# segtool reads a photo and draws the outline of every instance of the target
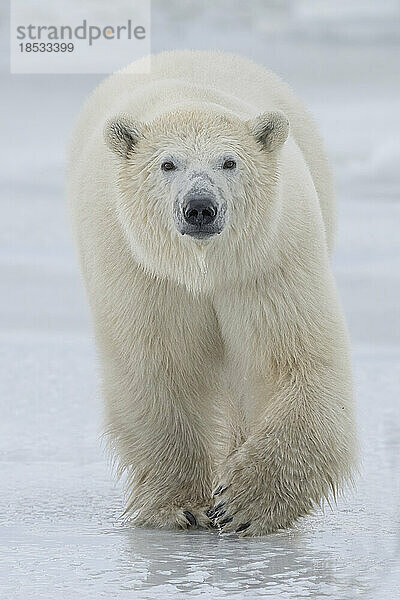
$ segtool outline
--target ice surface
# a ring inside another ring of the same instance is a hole
[[[400,350],[361,348],[355,352],[355,366],[364,454],[364,467],[357,489],[331,509],[306,519],[293,531],[258,540],[223,537],[213,532],[169,532],[139,529],[118,525],[117,519],[121,506],[121,492],[113,484],[100,449],[98,436],[99,406],[95,383],[95,362],[92,344],[83,336],[71,335],[66,331],[58,334],[4,335],[1,340],[3,417],[0,426],[1,477],[4,483],[0,500],[1,519],[0,538],[1,550],[0,597],[20,600],[61,598],[67,600],[99,598],[174,598],[178,594],[192,598],[323,598],[352,599],[385,582],[388,576],[395,577],[399,535],[398,506],[399,409],[398,404],[399,374],[394,368],[400,357]]]
[[[101,445],[101,405],[97,385],[96,362],[85,301],[72,248],[63,197],[63,166],[65,142],[79,104],[98,80],[97,76],[78,77],[10,76],[3,72],[1,79],[3,105],[1,167],[0,296],[0,482],[0,598],[7,600],[54,600],[186,598],[255,598],[352,600],[357,597],[384,600],[397,598],[400,581],[399,558],[400,354],[400,202],[398,81],[399,65],[398,31],[394,25],[398,2],[337,2],[338,10],[315,13],[316,2],[268,2],[253,2],[251,10],[234,0],[212,3],[184,2],[165,3],[153,1],[153,51],[171,47],[220,47],[249,55],[283,75],[306,100],[320,124],[334,166],[338,187],[339,226],[334,266],[352,338],[363,464],[356,487],[336,504],[302,521],[294,530],[260,539],[239,539],[208,532],[166,532],[131,528],[117,523],[122,507],[122,491],[113,481]]]

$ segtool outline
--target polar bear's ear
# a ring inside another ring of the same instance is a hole
[[[261,143],[268,152],[271,152],[280,147],[286,140],[289,134],[289,120],[283,112],[279,111],[274,111],[272,112],[265,112],[252,119],[247,121],[250,131],[257,141]]]
[[[104,139],[107,146],[111,150],[121,158],[126,159],[130,152],[137,142],[141,135],[141,125],[134,121],[130,114],[122,113],[109,119],[106,123],[104,129]]]

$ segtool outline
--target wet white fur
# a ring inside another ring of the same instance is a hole
[[[234,518],[225,531],[247,522],[252,523],[242,535],[261,535],[290,525],[351,478],[356,446],[348,339],[329,264],[334,228],[332,181],[324,150],[312,119],[287,86],[273,74],[243,58],[222,52],[168,52],[153,57],[150,75],[135,74],[136,63],[105,80],[88,99],[75,127],[69,160],[68,191],[82,270],[90,303],[101,367],[107,432],[121,472],[126,474],[127,513],[135,516],[137,523],[170,527],[187,525],[183,510],[190,510],[201,524],[206,522],[203,509],[212,503],[211,487],[220,483],[228,489],[218,498]],[[185,176],[197,168],[212,174],[227,203],[227,222],[223,232],[205,243],[177,233],[172,216],[173,200],[186,181]],[[122,113],[131,118],[137,143],[126,156],[111,151],[102,138],[106,121]],[[286,142],[271,150],[261,144],[259,114],[282,110],[290,122],[290,134]],[[164,156],[178,156],[182,166],[176,179],[166,179],[159,166]],[[238,169],[231,179],[217,167],[219,158],[228,152],[238,158]]]

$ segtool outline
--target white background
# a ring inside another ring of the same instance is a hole
[[[234,0],[214,2],[152,0],[152,51],[175,47],[223,48],[240,52],[275,70],[302,96],[317,118],[332,161],[337,182],[339,227],[333,264],[351,333],[360,430],[363,450],[363,467],[355,489],[330,508],[302,521],[293,531],[251,540],[220,537],[217,533],[146,531],[116,524],[122,505],[121,488],[114,485],[99,440],[101,411],[96,364],[86,304],[73,251],[65,205],[63,180],[65,147],[77,109],[99,80],[99,76],[9,76],[7,49],[8,21],[4,14],[2,77],[0,284],[0,405],[0,596],[8,600],[198,598],[355,599],[394,600],[399,589],[399,556],[400,352],[400,228],[399,3],[394,1],[253,1],[247,4]]]

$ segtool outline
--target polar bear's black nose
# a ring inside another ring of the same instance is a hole
[[[217,208],[213,199],[207,196],[197,196],[189,200],[183,208],[183,214],[186,222],[192,225],[200,227],[211,223],[215,220],[217,213]]]

